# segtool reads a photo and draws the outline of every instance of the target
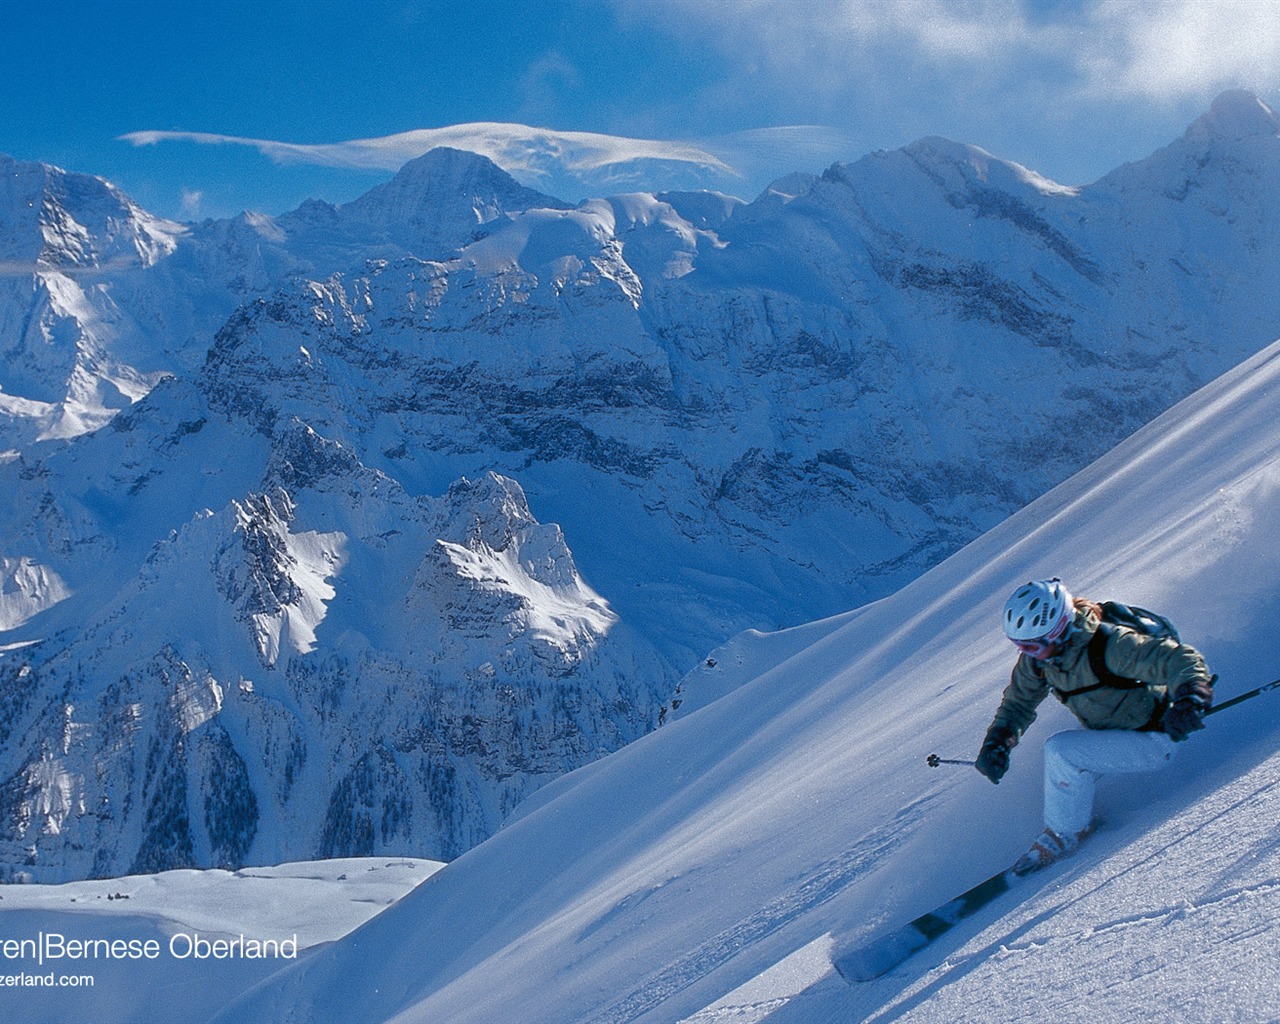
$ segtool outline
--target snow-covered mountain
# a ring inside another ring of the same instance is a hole
[[[678,673],[745,626],[771,629],[833,614],[895,590],[1280,333],[1280,293],[1261,286],[1280,258],[1278,119],[1253,95],[1227,93],[1171,147],[1083,189],[1067,189],[975,148],[937,139],[779,181],[751,204],[713,193],[628,194],[568,205],[522,187],[482,157],[440,149],[410,163],[389,183],[342,207],[315,201],[285,215],[177,226],[148,217],[102,181],[9,161],[0,214],[6,251],[0,395],[11,424],[0,474],[0,646],[0,778],[8,865],[42,876],[389,850],[449,858],[490,833],[522,794],[649,729]],[[42,293],[74,287],[79,298],[45,317]]]
[[[76,436],[96,428],[147,393],[163,375],[197,369],[215,332],[242,301],[270,290],[292,274],[326,275],[375,257],[449,254],[498,216],[532,207],[561,208],[561,201],[523,187],[482,157],[439,149],[430,156],[411,161],[390,182],[339,208],[316,199],[277,219],[250,212],[229,220],[183,225],[150,216],[104,179],[0,156],[0,343],[0,447],[13,447],[38,439]]]
[[[148,392],[158,379],[154,363],[140,341],[149,340],[114,299],[104,279],[155,267],[174,252],[185,228],[149,215],[106,181],[37,164],[19,163],[0,154],[0,364],[0,447],[44,437],[68,437],[96,428]]]
[[[494,831],[513,807],[537,786],[636,738],[653,726],[665,670],[580,576],[558,527],[536,523],[516,482],[496,475],[456,482],[442,499],[411,499],[396,482],[363,467],[349,450],[296,421],[277,433],[259,484],[173,527],[102,607],[69,597],[67,611],[79,621],[47,641],[14,651],[3,661],[4,860],[7,874],[55,880],[208,865],[280,862],[301,849],[326,858],[423,849],[451,858]],[[154,465],[127,490],[157,492],[132,510],[140,517],[169,504],[175,482]],[[201,435],[198,444],[254,452],[253,440],[222,421],[179,435]],[[112,538],[84,537],[86,574],[111,566]]]
[[[1105,781],[1100,791],[1101,828],[1071,860],[1037,876],[880,981],[851,988],[831,968],[832,953],[915,916],[1012,861],[1040,829],[1042,742],[1075,720],[1051,701],[1015,753],[1011,773],[997,790],[970,768],[927,768],[925,755],[973,756],[993,712],[1014,656],[999,627],[999,609],[1013,586],[1057,572],[1079,593],[1137,601],[1167,611],[1219,674],[1222,699],[1276,676],[1267,641],[1279,629],[1280,442],[1280,342],[1166,413],[1111,453],[892,596],[861,609],[774,635],[742,634],[685,681],[686,702],[671,725],[539,791],[504,829],[345,940],[284,971],[225,1011],[219,1021],[468,1022],[703,1024],[812,1024],[836,1020],[1125,1022],[1147,1018],[1200,1022],[1272,1020],[1280,1013],[1275,836],[1278,699],[1268,695],[1212,718],[1164,772]]]

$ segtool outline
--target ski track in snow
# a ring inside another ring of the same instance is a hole
[[[716,935],[644,980],[627,994],[590,1020],[588,1024],[629,1024],[722,966],[745,949],[793,921],[799,916],[824,904],[902,845],[925,814],[931,798],[926,797],[904,808],[897,817],[869,833],[843,853],[821,865],[793,891],[771,901],[754,913]]]
[[[684,1019],[683,1024],[995,1024],[1132,1024],[1136,1021],[1175,1020],[1182,1024],[1263,1024],[1280,1021],[1280,852],[1280,756],[1273,755],[1277,704],[1265,697],[1217,718],[1187,745],[1171,770],[1139,779],[1105,781],[1099,797],[1109,824],[1073,858],[1016,894],[1006,895],[883,978],[850,987],[812,950],[795,950],[793,977],[776,967]],[[1257,583],[1273,592],[1274,506],[1265,487],[1248,507],[1257,522],[1224,543],[1213,522],[1184,523],[1191,490],[1174,507],[1184,541],[1198,556],[1217,555],[1196,566],[1196,593],[1216,609],[1223,592]],[[1203,433],[1220,451],[1242,451],[1252,443],[1258,461],[1252,469],[1243,463],[1206,489],[1234,505],[1241,480],[1274,480],[1276,469],[1269,425],[1254,433],[1243,421],[1268,409],[1267,381],[1276,379],[1269,355],[1256,360],[1244,387],[1214,389],[1229,395]],[[1194,630],[1205,635],[1212,662],[1224,673],[1224,698],[1275,674],[1268,652],[1238,653],[1213,641],[1233,628],[1215,612]],[[1152,539],[1165,544],[1167,530],[1147,527],[1130,544],[1129,554],[1145,562]],[[1274,602],[1264,599],[1250,633],[1266,635],[1274,628]],[[897,913],[904,917],[929,909],[933,899],[916,899]],[[1244,573],[1233,569],[1247,552],[1253,560]],[[1158,560],[1188,570],[1162,550]],[[1204,453],[1193,461],[1207,472],[1211,471]],[[1235,432],[1224,438],[1221,424],[1229,420]],[[1037,725],[1038,739],[1058,727]],[[1097,531],[1098,517],[1081,516]]]
[[[996,956],[1001,959],[1040,952],[1065,942],[1069,948],[1079,942],[1106,936],[1110,933],[1153,926],[1166,926],[1199,913],[1249,910],[1243,905],[1247,900],[1273,898],[1280,890],[1280,878],[1268,882],[1223,893],[1213,898],[1194,902],[1186,901],[1105,921],[1078,931],[1057,933],[1001,943]],[[939,970],[954,970],[983,955],[976,953],[952,957],[939,966]],[[1240,938],[1262,933],[1267,928],[1250,928],[1235,934]]]

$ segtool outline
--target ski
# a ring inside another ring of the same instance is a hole
[[[1025,878],[1009,868],[990,877],[961,894],[906,924],[832,959],[839,974],[850,983],[866,982],[882,976],[928,945],[959,922],[985,907]]]

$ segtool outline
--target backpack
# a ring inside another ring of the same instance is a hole
[[[1136,689],[1148,685],[1143,681],[1117,675],[1108,668],[1105,661],[1106,646],[1118,627],[1127,627],[1135,632],[1158,638],[1165,638],[1181,643],[1178,631],[1169,619],[1149,610],[1112,601],[1107,601],[1100,604],[1102,614],[1098,629],[1088,642],[1087,653],[1090,668],[1098,683],[1070,691],[1054,690],[1056,696],[1064,703],[1072,697],[1103,688]]]

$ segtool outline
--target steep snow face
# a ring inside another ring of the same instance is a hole
[[[619,621],[603,599],[582,581],[558,525],[537,523],[530,514],[521,489],[512,481],[493,475],[482,482],[461,481],[450,488],[447,499],[451,513],[437,524],[438,539],[431,556],[419,567],[409,599],[411,606],[425,599],[444,604],[451,612],[444,629],[425,648],[437,650],[466,645],[467,630],[506,628],[508,642],[521,645],[558,675],[576,668]],[[491,676],[497,671],[490,665],[481,669]]]
[[[1280,150],[1280,132],[1275,114],[1255,97],[1244,93],[1226,93],[1177,141],[1145,160],[1119,168],[1085,191],[1108,216],[1081,225],[1081,236],[1090,245],[1105,230],[1112,252],[1118,280],[1105,310],[1115,324],[1130,323],[1149,336],[1163,335],[1172,356],[1186,361],[1193,374],[1220,372],[1215,336],[1257,338],[1275,332],[1269,299],[1253,307],[1246,297],[1260,294],[1253,253],[1271,260],[1280,218],[1274,204],[1263,198],[1280,187],[1276,155]],[[1166,317],[1137,312],[1158,302],[1165,303]],[[1241,260],[1225,258],[1222,246],[1250,255]],[[1207,302],[1199,287],[1212,279],[1213,295]]]
[[[151,266],[172,252],[185,232],[183,226],[149,215],[102,178],[70,173],[45,165],[19,162],[0,154],[0,205],[6,224],[13,227],[3,237],[0,259],[4,259],[6,273],[32,272],[37,268],[76,270],[105,269],[118,264]]]
[[[116,302],[110,280],[151,268],[174,252],[187,229],[148,214],[104,180],[39,164],[23,164],[0,155],[0,291],[0,348],[4,369],[0,384],[0,444],[10,445],[34,439],[73,436],[98,427],[155,386],[158,368],[153,360],[136,367],[129,359],[129,336],[139,329]]]
[[[145,357],[137,343],[148,327],[133,316],[140,311],[118,302],[117,283],[152,269],[174,253],[187,231],[181,226],[149,215],[103,179],[0,157],[0,379],[0,446],[9,447],[37,439],[75,436],[98,427],[147,393],[168,367],[164,361]]]
[[[1101,828],[1075,859],[1028,883],[1017,897],[994,906],[882,982],[852,990],[832,973],[830,953],[913,917],[1010,862],[1039,830],[1042,740],[1074,721],[1051,701],[1015,753],[1011,773],[997,790],[971,770],[930,770],[926,754],[970,755],[982,738],[1014,656],[999,629],[999,609],[1013,586],[1058,572],[1081,594],[1139,601],[1170,613],[1219,674],[1223,698],[1275,676],[1263,638],[1280,628],[1275,537],[1280,529],[1280,435],[1273,399],[1280,382],[1280,342],[1168,412],[1123,445],[893,596],[854,612],[771,637],[742,636],[685,681],[689,702],[672,725],[540,791],[503,830],[351,937],[282,974],[228,1010],[221,1020],[671,1022],[866,1020],[885,1014],[912,1021],[1053,1016],[1115,1024],[1153,1013],[1192,1020],[1267,1019],[1276,1015],[1274,801],[1276,697],[1213,718],[1163,773],[1106,782],[1100,792]]]
[[[219,547],[212,557],[211,564],[219,593],[232,607],[236,618],[250,624],[255,649],[264,668],[274,668],[282,654],[308,654],[316,648],[316,632],[336,592],[328,581],[342,572],[347,537],[344,533],[290,532],[289,525],[296,515],[289,493],[281,488],[274,494],[253,495],[244,503],[233,501],[228,511],[229,522],[218,532],[235,538],[231,544]]]
[[[21,625],[33,616],[67,598],[70,594],[64,582],[56,572],[28,557],[15,559],[0,558],[0,630],[8,631]]]

